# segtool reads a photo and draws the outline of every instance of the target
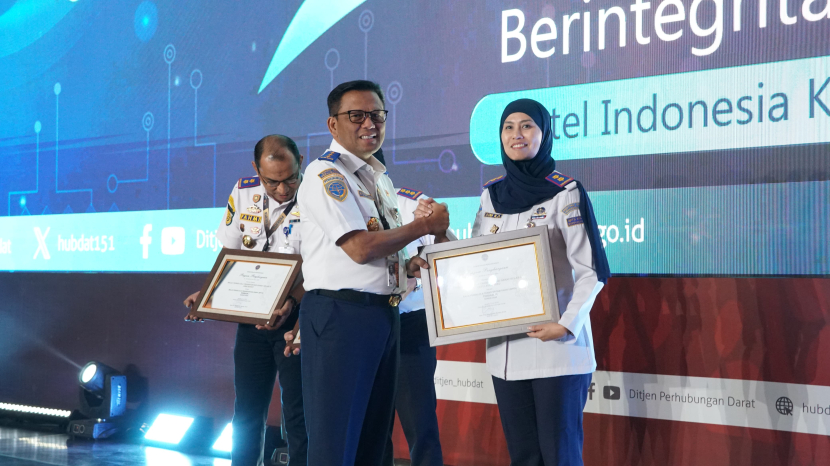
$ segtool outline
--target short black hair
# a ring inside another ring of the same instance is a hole
[[[266,150],[273,150],[276,145],[276,148],[283,147],[288,149],[293,155],[296,162],[299,166],[301,157],[296,143],[290,138],[283,135],[276,134],[266,136],[259,140],[255,146],[254,153],[254,160],[258,169],[260,166],[260,161],[263,154]],[[272,153],[268,155],[274,155],[274,151]]]
[[[385,105],[383,92],[379,84],[366,80],[355,80],[340,84],[329,93],[327,100],[329,115],[333,117],[339,112],[342,98],[347,92],[354,91],[374,91],[381,101],[381,103]]]

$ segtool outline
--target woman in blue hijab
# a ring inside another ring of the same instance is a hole
[[[500,124],[501,153],[506,175],[492,180],[485,185],[472,236],[493,234],[545,225],[548,230],[558,298],[560,317],[558,322],[531,326],[526,334],[487,339],[487,367],[492,376],[501,418],[512,466],[582,465],[583,428],[582,417],[592,373],[596,368],[589,314],[597,295],[611,275],[588,195],[579,182],[554,170],[556,165],[551,153],[553,144],[550,113],[539,103],[528,98],[511,102],[504,110]]]

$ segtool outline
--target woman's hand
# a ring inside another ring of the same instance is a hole
[[[544,324],[536,325],[528,327],[529,332],[527,334],[528,336],[539,339],[546,342],[552,340],[556,340],[566,336],[569,332],[567,328],[557,323],[548,323]]]

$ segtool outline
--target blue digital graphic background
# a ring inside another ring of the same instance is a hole
[[[20,5],[39,2],[0,2],[0,32],[9,39],[0,46],[0,165],[0,268],[4,270],[123,271],[203,271],[211,256],[177,263],[168,257],[152,267],[142,261],[137,235],[145,224],[155,222],[154,234],[173,224],[188,228],[188,242],[203,225],[219,224],[206,208],[222,207],[235,179],[252,175],[249,162],[255,141],[267,133],[283,133],[296,140],[307,161],[328,147],[325,98],[334,84],[363,77],[379,82],[387,94],[388,124],[384,151],[395,185],[418,189],[458,207],[473,205],[484,181],[502,174],[501,167],[480,162],[498,158],[474,153],[470,146],[471,118],[476,107],[487,95],[662,75],[669,83],[677,73],[774,63],[830,54],[828,21],[782,25],[771,8],[767,28],[758,28],[749,13],[740,32],[731,31],[731,10],[725,7],[724,38],[718,50],[706,57],[692,56],[690,46],[700,42],[688,32],[678,41],[636,45],[629,23],[628,46],[580,51],[539,59],[528,53],[514,63],[501,63],[501,11],[520,8],[528,18],[524,33],[543,15],[559,20],[565,14],[610,8],[616,2],[597,0],[590,2],[363,2],[314,41],[259,93],[260,84],[284,34],[303,1],[202,2],[65,0],[25,9]],[[732,146],[716,150],[674,149],[668,137],[664,147],[621,157],[605,157],[600,146],[582,157],[559,141],[553,152],[569,153],[557,169],[582,181],[596,195],[598,223],[605,226],[642,217],[651,228],[642,242],[608,246],[613,271],[625,274],[703,274],[830,275],[827,238],[830,165],[825,124],[804,144],[773,147],[736,140]],[[69,217],[46,238],[54,254],[58,234],[80,236],[89,225],[108,224],[125,259],[115,268],[103,258],[78,255],[58,266],[36,255],[35,226],[46,232],[50,217],[20,223],[20,216],[136,211],[134,216]],[[802,193],[744,221],[736,213],[759,207],[752,185],[785,184],[780,191]],[[454,210],[453,229],[465,231],[474,212]],[[744,254],[741,268],[728,258],[736,246]],[[686,188],[702,189],[706,195],[672,196]],[[830,73],[825,66],[813,70],[819,83]],[[713,17],[708,1],[701,8],[704,23]],[[719,82],[700,84],[714,95]],[[655,209],[666,196],[672,199],[669,208]],[[765,76],[746,76],[748,88]],[[631,94],[649,94],[632,83]],[[646,15],[644,28],[653,30],[652,18]],[[158,212],[205,208],[180,214]],[[711,185],[724,188],[711,195]],[[694,225],[707,225],[704,234]]]

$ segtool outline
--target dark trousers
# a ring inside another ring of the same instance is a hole
[[[442,466],[443,462],[436,411],[436,395],[434,383],[434,375],[437,363],[436,358],[436,349],[430,346],[425,311],[419,310],[401,314],[400,335],[400,363],[395,407],[408,444],[412,466]],[[390,429],[384,465],[389,466],[393,464],[392,430]]]
[[[303,396],[306,401],[305,416],[309,442],[308,465],[313,466],[380,466],[383,460],[389,428],[394,412],[395,389],[398,366],[400,319],[397,307],[364,303],[360,304],[317,294],[313,290],[306,293],[301,303],[300,322],[302,353]]]
[[[301,360],[299,356],[284,357],[283,350],[285,345],[284,334],[288,329],[284,328],[273,331],[258,330],[252,325],[239,324],[234,351],[236,400],[234,408],[232,466],[255,466],[263,464],[265,425],[276,377],[279,373],[283,423],[287,436],[291,466],[302,466],[306,464],[307,440],[303,409],[301,370]]]
[[[493,381],[500,415],[512,466],[583,466],[582,456],[583,438],[583,411],[587,398],[587,392],[592,377],[590,373],[546,378],[512,381],[507,381],[493,376]]]

